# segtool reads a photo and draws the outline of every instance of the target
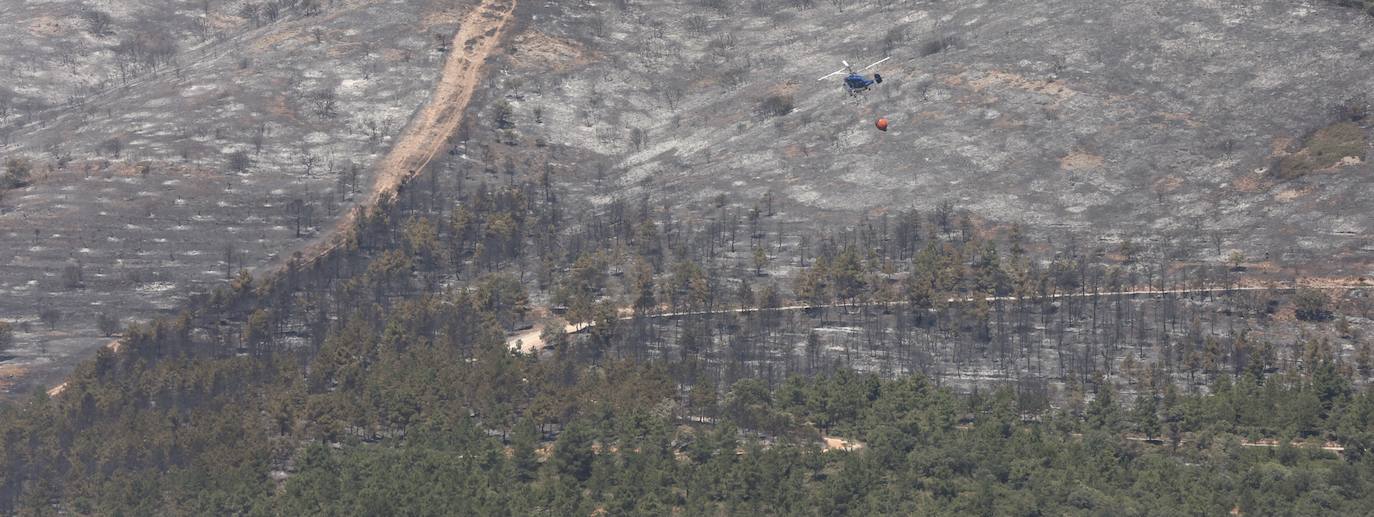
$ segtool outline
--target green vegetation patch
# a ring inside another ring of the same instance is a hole
[[[1341,122],[1319,130],[1309,137],[1300,151],[1279,159],[1277,174],[1282,179],[1293,179],[1317,170],[1329,168],[1338,164],[1343,158],[1352,157],[1363,158],[1367,144],[1365,132],[1361,127],[1352,122]]]

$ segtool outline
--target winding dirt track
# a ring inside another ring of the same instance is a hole
[[[515,10],[518,0],[484,0],[461,21],[437,84],[425,106],[413,117],[386,155],[374,165],[375,179],[366,201],[339,221],[331,230],[304,247],[302,254],[306,263],[314,262],[340,246],[341,236],[361,211],[373,206],[386,194],[395,192],[405,180],[423,170],[444,147],[450,136],[456,132],[481,77],[482,65],[506,33]],[[65,390],[66,382],[49,389],[48,396],[57,396]],[[122,341],[114,340],[105,346],[115,351],[119,350]]]
[[[1113,296],[1133,297],[1138,296],[1164,296],[1168,294],[1175,296],[1198,296],[1198,294],[1224,294],[1248,292],[1293,292],[1298,286],[1276,286],[1272,287],[1202,287],[1202,289],[1147,289],[1125,290],[1118,292],[1072,293],[1059,293],[1036,296],[1017,297],[1013,296],[991,296],[982,298],[982,301],[1053,300],[1069,300],[1069,298],[1091,298]],[[895,307],[909,304],[904,301],[860,301],[856,303],[781,305],[783,307],[753,307],[729,309],[720,309],[716,311],[661,312],[642,316],[642,318],[682,318],[682,316],[702,316],[716,314],[746,314],[746,312],[768,312],[807,311],[807,309],[823,309],[857,307]],[[1374,288],[1368,285],[1350,285],[1346,286],[1307,286],[1311,289],[1328,290],[1346,289],[1357,290]],[[946,304],[970,304],[979,300],[975,296],[964,298],[947,298]],[[622,320],[633,319],[633,316],[622,316]],[[580,330],[593,324],[588,322]]]
[[[387,155],[376,164],[376,178],[366,205],[375,204],[384,193],[394,191],[406,179],[425,168],[458,128],[480,78],[482,65],[501,40],[514,13],[517,0],[485,0],[460,22],[460,29],[453,39],[451,53],[441,73],[441,77],[426,106],[414,117]]]
[[[1202,295],[1228,294],[1237,292],[1258,291],[1291,292],[1301,287],[1322,290],[1357,290],[1374,289],[1372,285],[1318,285],[1313,286],[1235,287],[1223,288],[1175,289],[1155,290],[1147,289],[1101,292],[1084,292],[1062,293],[1021,297],[1009,296],[990,296],[981,299],[988,302],[1027,300],[1028,301],[1121,296]],[[819,304],[800,304],[766,308],[740,308],[709,311],[696,311],[653,313],[640,316],[646,318],[670,318],[714,314],[793,311],[819,309],[858,307],[880,307],[906,305],[908,301],[891,301],[889,302],[866,302]],[[975,297],[949,298],[944,301],[949,304],[972,303],[980,300]],[[570,326],[569,332],[577,332],[591,326],[594,321],[577,327]],[[634,316],[622,316],[619,320],[632,320]]]
[[[363,211],[375,205],[384,195],[395,192],[404,181],[423,170],[443,148],[462,123],[463,116],[481,77],[482,65],[504,36],[515,11],[517,0],[484,0],[462,19],[437,84],[425,106],[414,115],[386,155],[374,164],[375,178],[366,200],[338,221],[334,228],[320,236],[302,249],[303,261],[308,264],[326,255],[341,245],[341,237]]]
[[[1324,290],[1372,290],[1374,286],[1366,283],[1352,284],[1302,282],[1287,286],[1248,286],[1184,289],[1139,289],[1103,292],[1075,292],[1021,297],[1009,296],[992,296],[981,299],[985,302],[1054,300],[1119,296],[1131,297],[1140,296],[1187,295],[1221,295],[1251,291],[1291,292],[1301,288]],[[687,311],[651,313],[638,316],[622,314],[618,319],[623,321],[637,318],[654,319],[667,319],[696,316],[777,312],[840,308],[887,307],[907,305],[909,301],[881,301],[875,302],[831,303],[827,304],[798,304],[775,307],[755,307],[720,309],[705,311]],[[527,353],[535,352],[544,345],[539,336],[547,324],[542,323],[529,330],[507,337],[507,347]],[[560,318],[550,324],[563,324],[567,334],[575,334],[589,329],[595,325],[595,321],[570,324]],[[944,301],[949,304],[973,303],[980,300],[975,297],[949,298]]]

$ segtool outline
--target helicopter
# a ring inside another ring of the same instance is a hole
[[[847,61],[842,60],[843,68],[821,77],[817,80],[822,81],[834,76],[847,73],[844,79],[844,86],[847,92],[851,96],[855,96],[861,93],[866,92],[875,85],[882,83],[883,79],[881,75],[877,72],[873,73],[872,80],[860,73],[886,61],[892,57],[888,56],[856,71]]]

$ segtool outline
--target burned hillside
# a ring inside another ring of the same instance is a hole
[[[0,35],[0,63],[14,71],[0,88],[11,109],[0,110],[0,128],[7,171],[22,165],[27,178],[0,190],[0,319],[21,323],[13,358],[0,366],[0,384],[28,377],[55,384],[76,359],[109,342],[111,331],[98,329],[100,317],[117,319],[114,329],[172,312],[193,293],[207,291],[232,279],[238,272],[280,263],[324,233],[369,196],[377,177],[374,161],[392,148],[412,116],[426,102],[450,50],[459,19],[471,6],[456,2],[302,1],[195,3],[148,2],[62,2],[21,5],[2,14],[9,26],[29,28]],[[163,52],[129,49],[162,41]]]
[[[1370,180],[1369,98],[1374,89],[1374,19],[1331,3],[1222,1],[1149,4],[1134,2],[867,2],[835,4],[762,0],[742,3],[648,1],[562,4],[537,26],[539,38],[576,51],[556,55],[558,66],[522,66],[517,52],[490,97],[510,104],[509,126],[483,140],[545,164],[575,180],[577,199],[602,208],[615,199],[647,196],[690,217],[707,212],[718,196],[744,210],[770,194],[791,225],[822,221],[853,225],[858,218],[912,208],[927,212],[952,201],[1001,228],[1019,222],[1037,236],[1075,234],[1111,245],[1130,240],[1175,247],[1182,260],[1220,263],[1235,250],[1268,267],[1357,276],[1370,273]],[[880,68],[888,82],[857,98],[847,98],[838,83],[814,80],[845,60],[864,63],[891,56]],[[1315,151],[1310,138],[1340,127],[1350,138]],[[543,158],[539,145],[568,145],[577,153]],[[873,131],[878,116],[892,120],[891,132]],[[1341,154],[1307,161],[1318,152]]]

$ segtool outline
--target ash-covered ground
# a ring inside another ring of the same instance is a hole
[[[853,224],[860,217],[911,207],[928,212],[946,200],[971,211],[995,229],[1019,221],[1039,237],[1072,233],[1111,246],[1126,239],[1176,248],[1175,259],[1220,262],[1239,250],[1256,268],[1349,276],[1371,275],[1371,187],[1368,102],[1374,86],[1374,17],[1323,2],[1209,0],[1169,1],[921,2],[690,2],[648,1],[560,3],[539,25],[542,54],[562,56],[561,67],[512,67],[503,96],[514,108],[515,133],[578,149],[577,161],[554,159],[580,197],[596,205],[646,195],[687,214],[705,212],[719,193],[748,208],[772,191],[788,225]],[[863,64],[892,56],[877,68],[887,81],[859,98],[847,98],[837,77],[817,82],[843,60]],[[1354,120],[1360,140],[1321,160],[1323,129]],[[796,109],[783,115],[764,102],[769,96],[780,96]],[[872,127],[879,116],[892,121],[886,134]]]
[[[428,97],[468,3],[447,1],[174,2],[172,1],[11,3],[0,11],[0,33],[0,101],[7,103],[0,114],[0,158],[24,160],[32,168],[27,186],[0,192],[0,319],[20,323],[16,345],[0,365],[0,387],[13,391],[55,383],[74,362],[111,340],[97,329],[97,315],[104,313],[124,324],[146,320],[174,309],[192,293],[209,291],[240,269],[252,270],[289,255],[348,211],[373,185],[372,166]],[[92,11],[109,17],[103,30],[92,29]]]

